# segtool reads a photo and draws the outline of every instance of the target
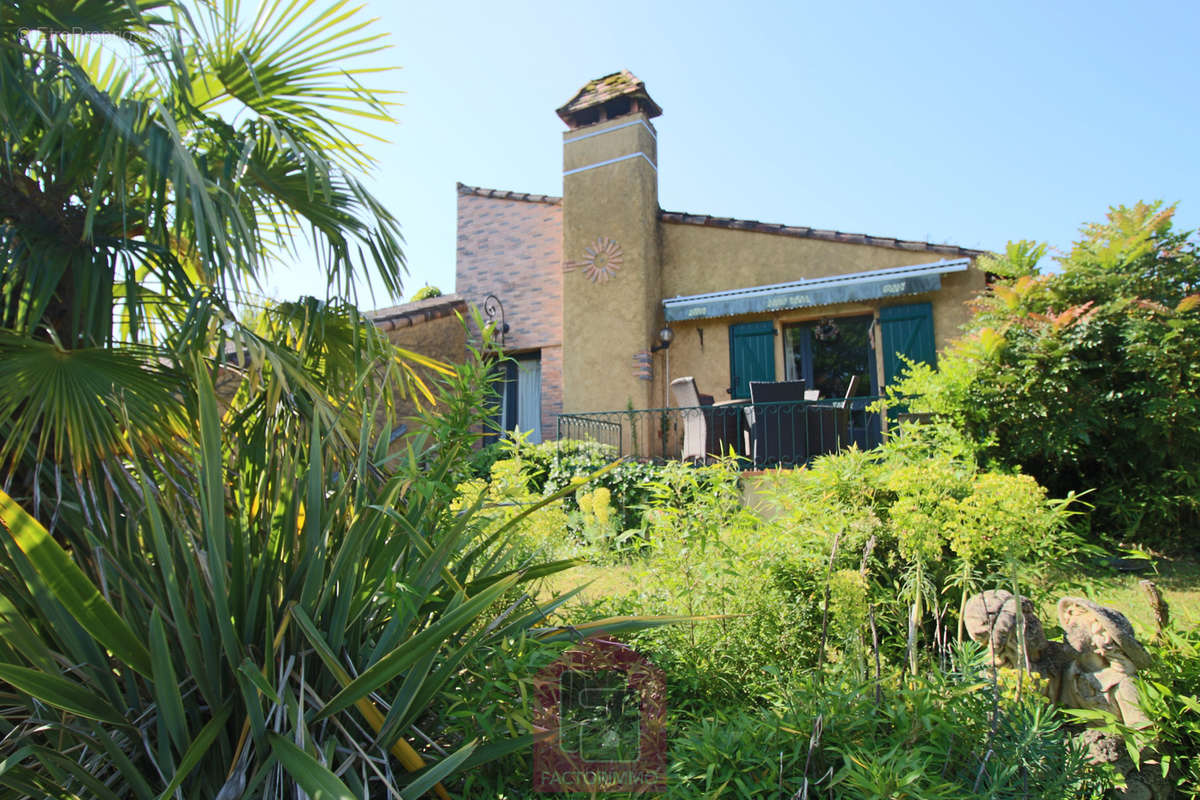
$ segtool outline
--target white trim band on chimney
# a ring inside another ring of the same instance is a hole
[[[657,167],[644,152],[639,151],[630,154],[610,159],[585,166],[564,171],[562,176],[567,176],[588,170],[628,160],[639,156],[646,160],[651,167],[657,171]]]
[[[600,130],[593,131],[564,139],[564,144],[573,142],[592,137],[623,129],[635,125],[643,125],[655,141],[657,141],[657,137],[656,133],[645,120],[638,119],[629,122]]]

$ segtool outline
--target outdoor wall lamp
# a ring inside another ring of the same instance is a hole
[[[670,347],[674,337],[674,333],[668,326],[664,326],[658,333],[659,343],[651,347],[651,353],[656,352]]]
[[[505,340],[505,335],[510,331],[510,327],[504,318],[504,311],[503,306],[499,298],[494,295],[489,295],[484,299],[483,308],[489,323],[493,325],[494,329],[497,333],[497,340],[499,345],[503,347]]]

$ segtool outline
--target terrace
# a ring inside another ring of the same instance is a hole
[[[592,440],[612,448],[618,455],[646,461],[684,460],[702,464],[717,456],[733,456],[742,470],[802,466],[819,456],[834,453],[853,445],[861,449],[873,449],[883,441],[883,413],[870,409],[881,397],[872,395],[855,395],[853,383],[845,398],[818,399],[812,391],[805,393],[803,381],[751,383],[751,399],[716,402],[697,393],[692,378],[680,378],[672,383],[676,407],[559,414],[557,420],[558,440]]]

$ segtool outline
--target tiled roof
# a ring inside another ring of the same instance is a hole
[[[576,95],[556,112],[565,122],[572,115],[589,108],[595,107],[622,96],[637,97],[643,109],[651,118],[661,115],[661,108],[651,99],[646,91],[644,82],[627,70],[623,70],[588,82]]]
[[[469,186],[459,182],[456,187],[459,194],[501,199],[550,204],[561,204],[563,198],[556,196],[543,195],[482,188],[480,187]]]
[[[363,315],[372,320],[376,326],[386,331],[404,328],[449,316],[455,312],[465,310],[467,306],[465,299],[457,294],[448,294],[368,312]]]
[[[876,236],[800,226],[793,226],[749,220],[659,210],[659,216],[663,222],[723,228],[797,237],[914,251],[924,251],[960,257],[976,257],[987,252],[954,245]],[[500,199],[561,205],[562,197],[487,189],[458,183],[458,193]]]
[[[665,222],[732,229],[781,235],[915,251],[927,251],[942,254],[969,257],[981,256],[985,251],[951,245],[884,237],[799,226],[793,226],[730,218],[674,212],[660,211],[660,219]]]

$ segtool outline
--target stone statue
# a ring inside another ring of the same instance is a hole
[[[1005,590],[988,590],[972,597],[964,609],[964,627],[973,640],[986,645],[996,667],[1023,668],[1037,674],[1046,681],[1044,692],[1051,701],[1068,708],[1110,710],[1129,726],[1145,725],[1148,721],[1140,706],[1133,678],[1138,669],[1149,665],[1149,656],[1135,637],[1131,625],[1122,613],[1082,598],[1064,597],[1058,603],[1058,616],[1066,642],[1049,641],[1029,599],[1020,597],[1020,637],[1018,633],[1017,597]]]
[[[1043,691],[1050,701],[1066,708],[1097,709],[1113,712],[1126,726],[1140,727],[1150,723],[1141,706],[1133,678],[1139,669],[1149,666],[1151,658],[1135,636],[1129,620],[1118,611],[1078,597],[1063,597],[1057,604],[1057,614],[1064,641],[1049,641],[1028,597],[1019,599],[1006,590],[987,590],[969,599],[964,609],[963,626],[973,640],[986,646],[993,664],[999,668],[1024,668],[1044,680]],[[1126,787],[1115,796],[1128,800],[1163,800],[1173,795],[1169,783],[1153,769],[1139,769],[1127,755],[1124,741],[1117,735],[1091,729],[1079,736],[1093,762],[1110,762],[1126,778]]]
[[[1139,669],[1150,665],[1149,655],[1135,637],[1132,627],[1126,617],[1114,609],[1098,605],[1084,598],[1064,597],[1058,602],[1057,613],[1067,644],[1076,654],[1063,677],[1059,703],[1067,707],[1111,710],[1127,725],[1137,727],[1146,725],[1150,722],[1141,708],[1133,677]]]
[[[1039,659],[1047,644],[1042,625],[1033,612],[1033,606],[1029,598],[1021,598],[1021,614],[1024,627],[1023,635],[1027,659],[1022,657],[1019,649],[1018,622],[1016,597],[1006,590],[988,590],[971,598],[965,607],[964,622],[966,630],[972,639],[987,646],[991,657],[997,666],[1016,668],[1020,666],[1028,667]]]
[[[1035,613],[1033,603],[1027,598],[1021,597],[1021,613],[1023,630],[1018,631],[1016,596],[1005,590],[988,590],[969,599],[964,612],[964,628],[973,640],[987,646],[991,658],[996,667],[1023,668],[1037,674],[1044,680],[1043,692],[1053,703],[1058,701],[1063,672],[1071,657],[1062,643],[1048,641],[1041,623]],[[1021,640],[1024,644],[1024,654],[1020,647]]]

